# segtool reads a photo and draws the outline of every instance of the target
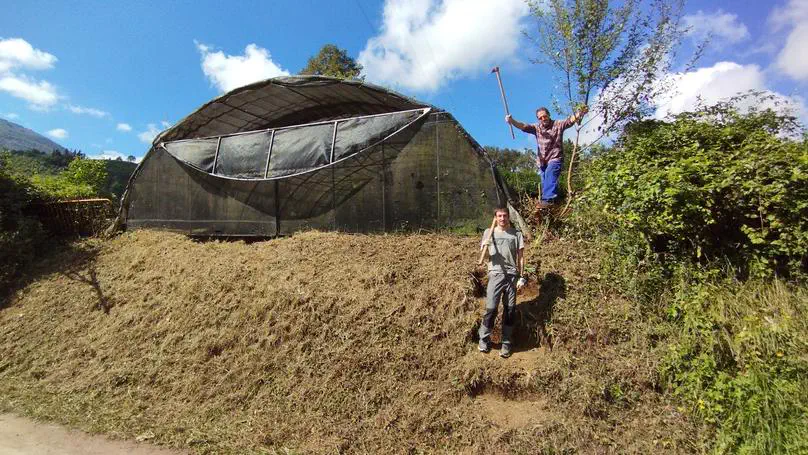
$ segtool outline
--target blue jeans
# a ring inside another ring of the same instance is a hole
[[[541,179],[542,189],[541,200],[547,202],[553,202],[558,196],[557,187],[559,178],[562,168],[562,164],[561,160],[552,160],[544,166],[539,168],[539,175]]]

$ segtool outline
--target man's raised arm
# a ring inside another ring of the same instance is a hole
[[[584,105],[579,109],[579,111],[573,114],[565,120],[563,127],[565,129],[570,127],[577,122],[581,120],[588,111],[588,106]]]
[[[516,127],[524,132],[532,134],[535,133],[535,129],[533,125],[523,123],[515,119],[510,115],[506,115],[505,118],[506,123],[508,123]]]

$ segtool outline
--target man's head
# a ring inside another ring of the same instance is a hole
[[[536,110],[536,116],[540,123],[545,127],[549,127],[552,123],[552,119],[551,119],[549,110],[545,107],[541,107]]]
[[[502,207],[498,207],[495,211],[496,221],[497,219],[497,225],[501,228],[506,229],[510,227],[509,212],[508,208]]]

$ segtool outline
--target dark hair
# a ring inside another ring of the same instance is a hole
[[[539,107],[535,112],[537,116],[540,111],[543,111],[547,113],[548,117],[550,116],[550,110],[545,107]]]
[[[510,214],[509,211],[510,210],[506,207],[496,207],[494,211],[495,216],[497,212],[504,212]]]

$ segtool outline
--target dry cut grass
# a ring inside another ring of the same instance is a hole
[[[596,274],[597,266],[586,246],[561,239],[530,252],[537,282],[520,297],[517,353],[509,360],[477,353],[474,335],[482,311],[472,271],[478,239],[445,235],[356,235],[310,232],[267,242],[196,242],[179,235],[138,230],[105,242],[95,240],[80,244],[30,271],[38,278],[19,291],[0,312],[0,408],[122,438],[137,438],[205,453],[470,453],[535,452],[634,453],[693,451],[695,427],[656,391],[654,334],[637,320],[633,304],[612,294]]]

